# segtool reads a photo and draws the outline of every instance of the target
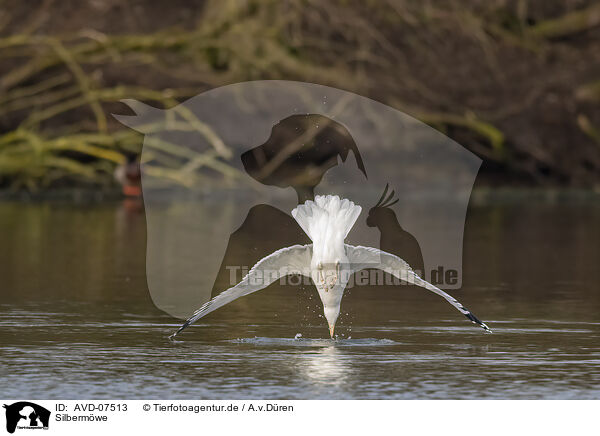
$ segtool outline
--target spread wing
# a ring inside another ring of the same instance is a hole
[[[180,327],[178,331],[171,336],[171,339],[190,325],[209,313],[234,300],[241,297],[263,289],[283,276],[290,274],[301,274],[310,277],[310,266],[312,255],[312,244],[308,245],[296,245],[278,250],[258,261],[240,283],[224,291],[207,302],[194,312],[192,316]]]
[[[439,295],[445,299],[470,320],[481,327],[487,332],[491,332],[488,326],[480,320],[453,297],[440,289],[419,277],[406,262],[397,256],[375,248],[359,246],[353,246],[346,244],[346,253],[350,261],[350,268],[354,271],[359,271],[366,268],[375,268],[380,269],[398,278],[407,282],[427,289]]]

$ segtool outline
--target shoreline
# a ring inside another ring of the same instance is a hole
[[[476,205],[484,204],[529,202],[562,203],[600,201],[600,188],[570,188],[513,186],[509,187],[480,186],[482,187],[474,187],[471,194],[470,203]],[[25,203],[41,203],[100,204],[114,203],[127,199],[121,193],[119,189],[108,189],[97,190],[90,188],[64,188],[35,192],[0,190],[0,203],[20,202]],[[156,198],[185,201],[201,198],[215,200],[217,196],[224,196],[230,198],[245,194],[249,190],[237,188],[238,189],[228,189],[212,190],[211,192],[191,191],[183,193],[178,192],[173,195],[173,191],[156,192]]]

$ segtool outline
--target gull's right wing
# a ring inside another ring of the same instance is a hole
[[[345,244],[346,252],[350,262],[350,267],[352,271],[358,271],[368,268],[374,268],[382,270],[400,279],[412,284],[422,287],[431,291],[442,297],[470,320],[481,327],[487,332],[491,333],[490,328],[453,297],[437,287],[419,277],[405,261],[399,257],[387,252],[372,247],[356,246]]]
[[[241,297],[263,289],[283,276],[291,274],[299,274],[310,277],[310,265],[312,257],[312,244],[308,245],[296,245],[278,250],[258,261],[240,283],[224,291],[207,302],[194,312],[193,315],[170,337],[172,338],[196,321],[209,313],[234,300]]]

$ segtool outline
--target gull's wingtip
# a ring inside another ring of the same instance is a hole
[[[475,324],[479,325],[485,332],[489,333],[493,333],[491,329],[483,322],[476,317],[473,313],[464,308],[464,309],[468,312],[464,314],[469,320]]]
[[[168,335],[168,339],[171,341],[174,341],[176,336],[177,336],[177,332],[174,333],[169,336]]]
[[[178,335],[191,324],[190,320],[187,320],[178,330],[171,335],[169,336],[169,340],[173,341],[177,335]]]
[[[183,326],[176,331],[168,337],[169,340],[174,341],[176,337],[185,327]]]

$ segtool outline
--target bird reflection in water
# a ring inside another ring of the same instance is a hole
[[[314,353],[302,355],[302,361],[300,365],[300,373],[307,379],[318,384],[333,385],[339,385],[344,383],[351,374],[351,368],[341,352],[335,344],[321,348]]]

